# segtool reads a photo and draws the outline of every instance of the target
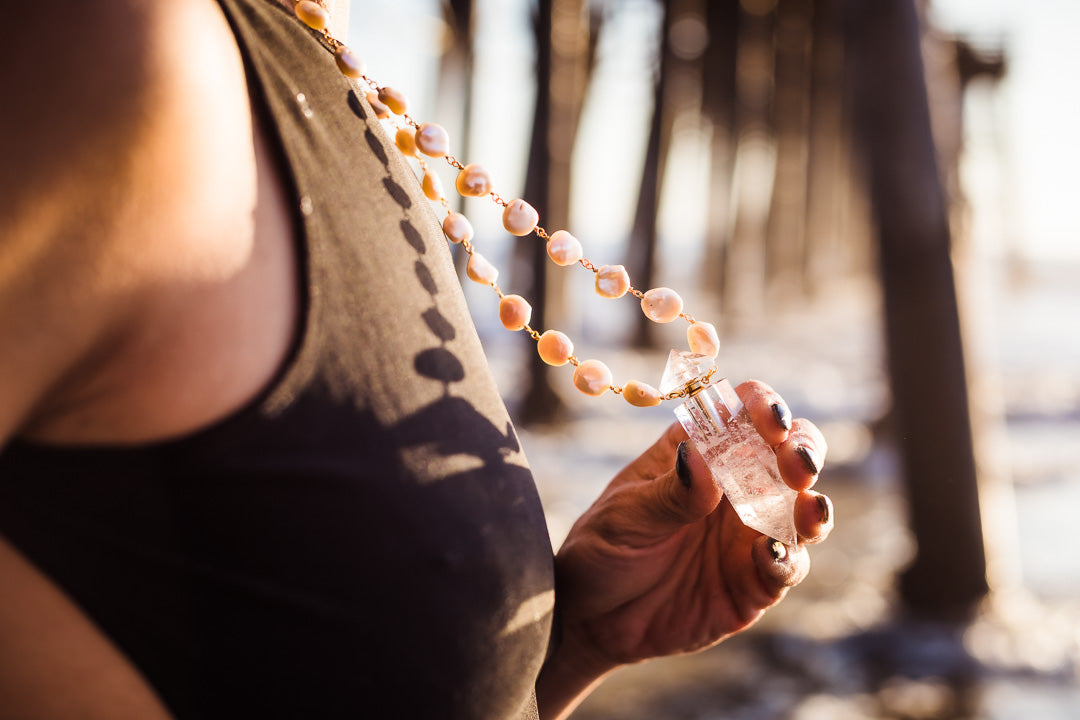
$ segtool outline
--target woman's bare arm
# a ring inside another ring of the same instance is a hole
[[[0,122],[0,286],[0,449],[62,396],[63,388],[94,362],[122,332],[125,310],[118,277],[109,273],[124,237],[114,230],[125,221],[122,196],[126,192],[153,95],[154,64],[150,47],[157,22],[155,4],[123,0],[95,3],[41,1],[21,7],[19,22],[0,23],[0,96],[6,98]],[[124,718],[154,720],[169,716],[144,679],[70,599],[0,536],[0,718]]]
[[[169,715],[148,685],[127,660],[66,596],[0,538],[0,583],[4,587],[0,605],[0,709],[0,720],[70,720],[165,720]]]
[[[99,4],[45,1],[22,7],[20,23],[4,23],[0,32],[0,95],[7,99],[0,120],[0,274],[0,445],[25,424],[59,388],[109,342],[122,314],[115,279],[108,270],[121,236],[115,229],[124,222],[122,200],[152,97],[153,64],[149,50],[154,21],[148,4],[119,0]]]

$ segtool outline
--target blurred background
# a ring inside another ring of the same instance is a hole
[[[574,719],[1080,718],[1080,558],[1075,550],[1080,499],[1080,430],[1080,213],[1076,213],[1080,115],[1080,3],[1070,0],[614,0],[366,0],[353,6],[349,36],[375,79],[409,93],[412,116],[448,127],[457,157],[488,167],[503,198],[523,196],[537,207],[547,230],[569,229],[596,264],[625,264],[636,287],[669,286],[683,294],[689,312],[721,330],[720,371],[736,382],[755,376],[772,384],[798,414],[815,420],[831,445],[820,487],[834,499],[838,524],[828,543],[812,549],[812,576],[753,629],[708,652],[621,669],[581,706]],[[671,407],[637,410],[613,395],[588,399],[572,388],[569,369],[540,364],[529,338],[501,330],[491,290],[465,283],[471,308],[537,478],[555,547],[607,480],[672,422]],[[657,385],[670,347],[685,347],[685,324],[651,325],[632,301],[597,298],[588,271],[551,265],[540,241],[508,237],[494,204],[472,200],[460,204],[477,229],[476,246],[502,269],[499,285],[534,302],[533,327],[568,332],[579,357],[605,360],[620,385],[633,377]]]

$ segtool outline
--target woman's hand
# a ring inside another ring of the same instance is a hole
[[[649,658],[704,649],[749,626],[807,575],[810,565],[805,544],[823,541],[833,527],[832,501],[810,489],[815,483],[828,447],[813,423],[792,418],[781,398],[764,383],[750,381],[736,388],[759,433],[774,450],[784,482],[798,492],[793,518],[801,543],[790,548],[743,525],[681,427],[674,423],[652,447],[621,471],[574,526],[556,557],[557,646],[542,672],[536,688],[543,717],[563,717],[598,680],[617,666]]]

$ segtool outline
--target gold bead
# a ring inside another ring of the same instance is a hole
[[[378,119],[387,119],[391,115],[389,108],[378,99],[378,95],[376,91],[372,90],[365,95],[367,100]]]

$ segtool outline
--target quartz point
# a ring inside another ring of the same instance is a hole
[[[774,453],[757,432],[747,411],[728,379],[704,380],[716,362],[712,357],[672,349],[660,385],[662,395],[687,389],[688,397],[674,412],[743,523],[749,527],[789,546],[798,544],[793,518],[794,504],[798,493],[787,486],[779,474]]]

